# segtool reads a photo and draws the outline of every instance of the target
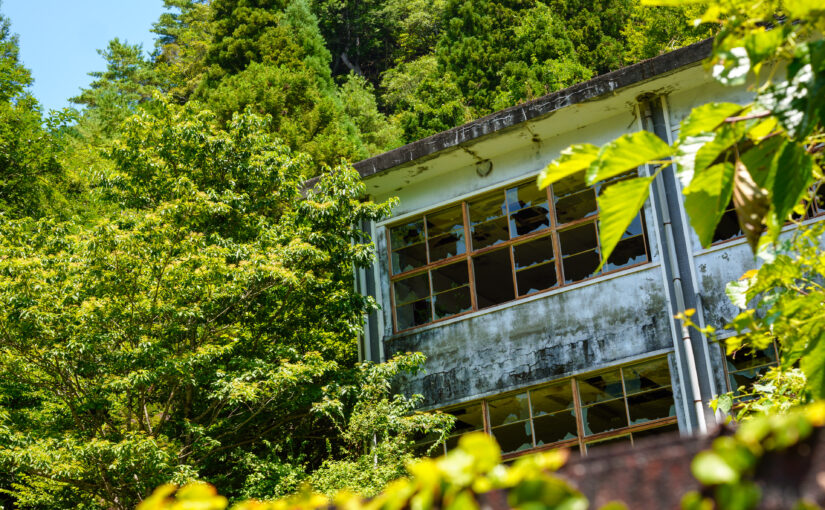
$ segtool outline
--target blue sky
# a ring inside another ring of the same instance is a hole
[[[152,51],[154,39],[150,29],[163,11],[163,0],[1,0],[0,12],[11,20],[13,32],[19,34],[22,61],[32,72],[35,80],[33,92],[43,105],[45,111],[69,106],[68,98],[77,95],[80,87],[88,85],[92,79],[86,73],[103,70],[105,63],[95,50],[105,48],[109,40],[118,37],[131,43],[143,43],[144,50]]]

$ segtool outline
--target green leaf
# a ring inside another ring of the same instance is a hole
[[[715,229],[732,197],[734,168],[733,164],[725,162],[710,167],[697,172],[690,184],[684,191],[685,208],[689,216],[691,224],[696,232],[703,247],[707,247],[712,243]]]
[[[775,178],[776,166],[774,162],[776,154],[780,152],[782,144],[787,140],[779,136],[775,136],[763,141],[758,145],[749,149],[740,156],[742,161],[758,186],[769,189],[773,187],[773,183]]]
[[[638,131],[621,137],[605,145],[599,153],[598,157],[587,170],[586,177],[587,184],[591,185],[632,170],[646,163],[667,158],[673,154],[673,149],[656,135],[648,131]]]
[[[781,25],[780,26],[767,31],[764,27],[752,31],[747,34],[744,39],[744,44],[750,60],[754,65],[772,57],[784,38]]]
[[[810,16],[812,12],[819,11],[825,11],[825,7],[820,0],[783,0],[782,4],[792,18],[804,18]]]
[[[733,200],[739,224],[753,252],[757,251],[759,238],[764,230],[764,219],[768,212],[770,204],[767,190],[757,185],[746,167],[739,159],[735,165],[733,188]]]
[[[599,148],[591,144],[579,144],[573,145],[562,151],[560,157],[549,164],[541,173],[538,178],[538,185],[541,189],[545,188],[551,184],[576,173],[587,169],[596,158],[598,154]]]
[[[705,485],[715,485],[736,482],[739,478],[739,474],[719,455],[712,451],[703,451],[695,456],[691,464],[691,469],[695,478]]]
[[[694,163],[694,172],[700,171],[714,163],[724,151],[728,150],[732,146],[741,138],[744,132],[744,125],[740,124],[733,125],[729,124],[725,124],[718,130],[714,139],[701,147],[697,152]]]
[[[597,200],[600,213],[599,224],[599,231],[602,254],[602,261],[597,271],[607,262],[612,252],[631,222],[635,219],[649,194],[649,186],[654,177],[639,177],[632,179],[620,181],[607,187]]]
[[[813,167],[813,159],[802,146],[792,142],[785,144],[781,151],[775,159],[776,171],[772,193],[772,200],[778,223],[783,223],[787,218],[793,208],[801,201],[813,179],[812,171]]]
[[[804,372],[807,379],[807,387],[810,392],[812,397],[816,400],[825,398],[825,339],[820,337],[809,339],[810,344],[805,355],[800,358],[800,368]]]
[[[695,136],[716,129],[725,119],[736,115],[743,110],[742,106],[732,103],[708,103],[693,109],[689,115],[681,122],[679,136],[681,141],[690,136]]]

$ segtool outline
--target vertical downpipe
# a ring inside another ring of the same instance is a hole
[[[684,294],[682,286],[682,279],[677,258],[672,224],[669,209],[666,203],[663,203],[661,209],[665,237],[664,242],[671,273],[671,282],[673,289],[677,314],[683,314],[685,310]],[[703,435],[707,433],[707,426],[705,418],[704,406],[701,396],[698,373],[690,333],[683,321],[678,320],[684,346],[689,381],[695,409],[699,433]],[[667,142],[667,137],[655,132],[653,115],[649,100],[644,100],[642,103],[645,126],[650,128],[656,134]],[[667,199],[666,191],[660,175],[655,180],[656,191],[663,200]]]

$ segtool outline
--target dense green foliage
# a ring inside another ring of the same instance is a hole
[[[524,0],[370,0],[168,0],[157,24],[154,52],[115,39],[101,52],[103,67],[73,101],[83,109],[44,116],[27,90],[32,78],[18,60],[17,42],[6,19],[0,21],[0,397],[0,501],[11,494],[17,506],[35,508],[130,508],[161,483],[209,479],[231,498],[273,498],[293,493],[306,481],[328,494],[345,487],[370,496],[404,473],[414,436],[427,432],[445,435],[452,421],[442,414],[414,413],[420,397],[395,395],[390,384],[399,372],[420,370],[421,355],[405,355],[379,365],[357,363],[357,344],[363,316],[376,304],[353,291],[352,272],[373,262],[372,246],[351,241],[360,238],[357,224],[386,215],[391,204],[371,204],[348,161],[363,158],[708,35],[710,27],[687,28],[691,9],[642,7],[636,0],[604,0],[597,3]],[[303,189],[307,176],[321,176],[313,189]],[[577,496],[558,483],[558,497]]]
[[[823,228],[798,226],[790,241],[779,237],[786,226],[804,213],[823,181],[823,141],[825,137],[825,96],[821,93],[825,77],[825,42],[820,38],[825,25],[825,10],[820,3],[809,0],[789,2],[757,2],[738,0],[710,5],[701,18],[706,21],[727,23],[716,39],[709,64],[716,79],[724,85],[744,85],[749,79],[756,98],[750,104],[712,103],[696,107],[681,123],[678,139],[671,146],[646,130],[626,135],[601,147],[585,144],[570,147],[542,173],[538,181],[542,187],[573,173],[584,172],[588,183],[601,181],[645,164],[654,165],[650,175],[614,183],[599,197],[601,249],[609,256],[622,233],[647,198],[655,176],[675,163],[675,172],[683,184],[685,209],[703,247],[711,244],[715,227],[732,200],[741,227],[753,251],[762,257],[765,265],[730,285],[727,292],[742,311],[727,327],[736,334],[727,340],[729,353],[744,346],[759,349],[778,341],[782,366],[769,372],[753,389],[746,389],[754,399],[739,411],[740,419],[755,413],[785,411],[791,406],[807,400],[825,398],[825,331],[822,327]],[[721,396],[714,404],[727,412],[732,407],[731,395]],[[681,319],[690,320],[689,312]]]
[[[85,107],[81,131],[111,139],[120,122],[157,91],[174,101],[212,110],[225,127],[234,113],[250,106],[256,113],[272,115],[271,129],[292,149],[309,153],[318,163],[334,166],[341,156],[355,161],[458,125],[491,112],[555,91],[590,77],[711,35],[708,25],[693,30],[685,23],[695,10],[641,7],[637,0],[603,0],[599,2],[516,0],[429,1],[361,0],[165,0],[166,10],[155,26],[157,50],[147,57],[141,48],[114,41],[101,53],[107,64],[106,71],[90,73],[95,81],[74,100]]]
[[[567,452],[557,450],[520,458],[510,466],[500,464],[499,448],[489,436],[475,432],[461,438],[457,449],[436,460],[424,459],[409,466],[410,477],[393,483],[377,497],[367,501],[346,492],[333,499],[306,492],[292,497],[269,502],[246,501],[233,506],[233,510],[307,510],[329,508],[332,502],[339,508],[358,510],[386,510],[404,508],[471,510],[485,507],[487,493],[493,490],[505,490],[507,507],[517,509],[567,509],[584,510],[591,508],[587,499],[554,473],[566,460]],[[759,507],[762,498],[760,487],[754,480],[756,474],[770,465],[769,453],[785,451],[809,438],[817,428],[825,425],[825,405],[821,403],[795,410],[787,415],[762,416],[743,425],[731,436],[718,437],[713,442],[711,448],[696,455],[691,464],[691,471],[702,486],[702,492],[690,491],[682,497],[682,508],[686,510],[750,510]],[[171,485],[162,486],[140,506],[138,510],[184,510],[190,508],[203,508],[223,510],[229,505],[226,498],[219,495],[213,487],[205,484],[193,484],[179,489]],[[816,509],[820,507],[809,501],[794,501],[787,499],[782,503],[794,508]],[[600,507],[604,510],[619,510],[629,508],[618,501]],[[679,487],[668,488],[678,491]]]

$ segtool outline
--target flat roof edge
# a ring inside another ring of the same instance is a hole
[[[355,163],[354,167],[364,179],[392,168],[418,160],[496,132],[548,114],[565,107],[581,103],[699,62],[710,54],[713,40],[707,39],[688,46],[636,63],[527,102],[495,112],[489,115],[443,132],[438,133],[386,152]]]

